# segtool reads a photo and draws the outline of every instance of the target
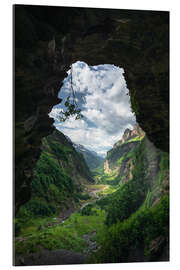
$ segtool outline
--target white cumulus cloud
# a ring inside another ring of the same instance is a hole
[[[63,104],[54,106],[49,116],[55,118],[55,126],[66,135],[70,137],[73,142],[81,144],[90,149],[95,151],[101,155],[104,155],[112,147],[114,143],[120,139],[125,129],[130,128],[135,124],[135,117],[130,108],[130,100],[126,83],[123,75],[124,71],[123,69],[109,64],[94,66],[89,66],[85,63],[79,61],[74,63],[72,69],[72,76],[73,88],[76,94],[76,100],[82,111],[81,112],[84,117],[76,121],[73,116],[64,122],[59,122],[58,117],[59,112],[62,111]],[[68,76],[63,80],[63,85],[58,95],[60,98],[64,98],[68,96],[70,92],[71,74],[70,76],[71,70],[68,70]]]

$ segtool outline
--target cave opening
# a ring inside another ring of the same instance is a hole
[[[112,148],[114,143],[115,143],[120,139],[127,128],[131,130],[136,123],[135,115],[132,111],[129,94],[129,91],[124,76],[124,69],[111,64],[106,64],[93,66],[89,66],[86,62],[78,61],[71,65],[71,67],[67,72],[67,77],[63,80],[63,84],[58,94],[58,98],[60,99],[60,103],[54,106],[49,116],[55,119],[54,126],[71,140],[73,143],[83,145],[88,149],[95,152],[104,158],[108,150]],[[75,113],[68,112],[67,103],[75,107],[76,109]]]
[[[169,260],[169,204],[168,200],[169,190],[169,158],[168,154],[169,134],[168,96],[169,86],[169,12],[156,11],[100,9],[88,8],[15,5],[14,9],[15,17],[14,39],[15,57],[15,138],[15,202],[16,214],[14,222],[15,265],[41,265],[79,263],[102,263]],[[102,157],[107,155],[100,165],[86,162],[85,158],[73,145],[82,144]],[[137,122],[147,135],[140,132],[140,136],[136,136],[133,126]],[[70,67],[67,78],[65,76],[68,65]],[[59,90],[59,104],[57,96]],[[63,86],[58,85],[63,81]],[[95,255],[94,259],[90,255]]]

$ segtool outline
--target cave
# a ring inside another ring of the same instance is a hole
[[[169,152],[169,12],[158,11],[116,10],[85,8],[14,5],[14,28],[15,36],[14,40],[15,54],[15,77],[14,81],[15,89],[15,131],[15,212],[17,213],[20,206],[29,200],[31,196],[31,183],[35,166],[41,152],[41,139],[54,132],[53,119],[48,116],[53,106],[59,102],[57,97],[59,89],[69,67],[76,61],[83,61],[92,66],[107,63],[123,67],[131,101],[131,105],[139,125],[146,133],[149,139],[158,148],[165,152]]]

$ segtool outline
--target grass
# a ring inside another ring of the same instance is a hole
[[[105,188],[106,188],[107,185],[99,184],[95,184],[97,185],[86,185],[86,186],[89,192],[90,190],[90,192],[93,191],[97,190],[101,190]]]
[[[107,188],[99,192],[98,195],[101,197],[103,197],[107,195],[111,194],[119,189],[121,187],[118,185],[114,186],[110,185],[106,185],[107,187]]]
[[[117,174],[118,175],[116,170],[113,171],[108,173],[104,173],[104,172],[99,174],[97,173],[95,177],[94,177],[99,184],[98,186],[103,185],[103,184],[106,185],[111,185],[113,181],[117,178]]]
[[[33,219],[27,223],[30,224],[26,227],[25,227],[21,234],[21,237],[15,241],[15,251],[16,255],[23,254],[27,254],[31,253],[38,252],[41,246],[49,250],[60,249],[65,249],[69,250],[82,252],[87,246],[86,242],[83,240],[82,236],[93,231],[96,231],[96,240],[101,239],[100,235],[106,227],[104,224],[105,218],[106,218],[105,211],[97,207],[92,207],[93,215],[89,216],[83,216],[78,212],[71,215],[65,222],[58,225],[54,227],[45,227],[42,231],[38,229],[41,226],[47,226],[47,224],[54,221],[55,222],[53,218],[39,219]]]

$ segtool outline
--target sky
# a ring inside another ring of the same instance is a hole
[[[65,108],[63,102],[54,106],[49,115],[51,117],[55,120],[54,124],[57,129],[69,137],[73,142],[84,145],[87,148],[96,152],[100,155],[104,157],[106,156],[106,152],[112,148],[114,143],[120,140],[126,128],[132,128],[136,121],[134,115],[131,110],[129,93],[124,76],[124,69],[113,65],[107,64],[95,66],[89,66],[84,62],[78,61],[72,65],[72,83],[76,98],[76,102],[84,118],[77,120],[72,116],[64,122],[60,122],[58,115]],[[71,92],[71,70],[67,71],[67,76],[63,81],[63,85],[60,90],[58,96],[60,98],[64,101]]]

